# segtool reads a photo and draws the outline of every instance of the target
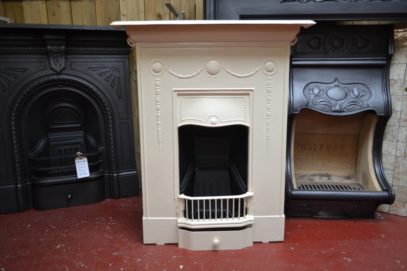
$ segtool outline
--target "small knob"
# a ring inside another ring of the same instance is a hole
[[[219,118],[216,116],[211,116],[209,119],[210,124],[215,125],[219,123]]]
[[[216,238],[214,238],[212,242],[212,243],[214,247],[218,247],[220,243],[220,240]]]

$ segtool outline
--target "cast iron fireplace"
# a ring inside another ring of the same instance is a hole
[[[179,247],[195,250],[214,250],[237,249],[253,245],[253,242],[269,242],[284,240],[284,182],[287,105],[288,93],[290,44],[302,26],[306,27],[312,25],[313,21],[298,20],[294,21],[219,22],[197,21],[182,21],[114,22],[113,25],[126,27],[130,43],[136,47],[138,83],[140,107],[140,125],[143,203],[143,242],[153,244],[178,243]]]
[[[108,198],[115,198],[136,195],[138,188],[135,166],[129,79],[128,56],[130,50],[126,42],[126,33],[107,28],[94,27],[37,26],[2,25],[0,29],[0,106],[0,148],[1,152],[0,173],[0,212],[22,211],[28,208],[45,209],[64,207],[96,202]],[[77,179],[74,158],[79,151],[89,160],[90,177]]]
[[[388,87],[388,71],[392,52],[393,30],[391,26],[342,26],[329,24],[317,26],[299,34],[297,44],[292,48],[289,123],[290,128],[287,150],[287,191],[286,214],[294,216],[337,217],[374,217],[377,205],[394,202],[394,194],[384,175],[381,159],[381,152],[384,130],[391,113],[391,105]]]
[[[206,0],[206,19],[238,19],[242,20],[257,19],[295,19],[304,18],[318,20],[317,25],[301,31],[292,47],[290,71],[290,91],[288,117],[287,157],[286,166],[286,215],[293,216],[332,217],[373,217],[379,204],[391,204],[396,196],[384,175],[381,157],[381,151],[384,131],[391,114],[391,104],[388,86],[388,73],[393,47],[393,30],[391,25],[343,25],[340,21],[361,20],[406,20],[407,3],[400,1],[375,1],[367,3],[363,1],[298,1],[256,0],[252,1],[236,0]]]

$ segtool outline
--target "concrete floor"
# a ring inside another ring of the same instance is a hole
[[[407,218],[379,213],[376,219],[366,220],[329,220],[288,218],[286,222],[286,241],[281,243],[256,244],[252,247],[235,251],[218,251],[194,252],[179,248],[175,245],[154,246],[156,245],[142,245],[141,211],[141,199],[137,197],[128,199],[110,200],[91,205],[45,211],[28,210],[24,212],[0,216],[0,271],[11,270],[23,271],[38,270],[201,270],[352,270],[407,270]]]

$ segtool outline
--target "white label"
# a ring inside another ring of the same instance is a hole
[[[75,164],[76,168],[77,176],[78,179],[88,177],[90,176],[89,169],[88,161],[87,158],[76,158],[75,160]]]

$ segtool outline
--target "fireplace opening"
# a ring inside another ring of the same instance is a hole
[[[29,144],[30,154],[30,160],[31,176],[35,184],[46,183],[58,183],[70,181],[76,176],[76,170],[74,164],[75,154],[80,151],[89,161],[90,172],[93,178],[100,177],[103,172],[102,166],[103,160],[103,148],[100,143],[100,133],[96,132],[100,129],[97,125],[97,121],[91,124],[90,117],[86,118],[84,112],[85,111],[95,117],[97,113],[91,104],[80,96],[69,98],[69,96],[77,96],[70,93],[63,93],[64,98],[58,98],[59,94],[55,93],[51,95],[46,95],[39,100],[32,108],[24,126],[28,130],[26,139],[32,142],[27,144]],[[33,129],[37,132],[35,136],[30,133]],[[42,127],[42,129],[34,129],[34,127]]]
[[[185,195],[194,197],[211,196],[220,196],[239,195],[247,192],[248,144],[248,127],[241,125],[234,125],[230,126],[213,128],[194,125],[187,125],[179,128],[179,158],[180,180],[180,193]]]
[[[35,209],[43,209],[56,208],[96,202],[103,200],[106,192],[104,178],[106,163],[104,146],[105,136],[103,131],[104,125],[103,114],[99,105],[85,92],[79,86],[62,83],[54,82],[45,87],[40,87],[35,93],[25,104],[21,114],[21,127],[23,148],[26,154],[25,166],[27,169],[26,173],[31,182],[31,190],[32,204]],[[90,176],[85,178],[77,179],[75,161],[77,151],[81,153],[88,161]]]
[[[213,128],[194,125],[187,125],[179,128],[179,146],[180,188],[180,194],[185,195],[187,199],[185,203],[184,216],[189,219],[224,219],[244,217],[247,213],[247,197],[246,193],[248,184],[247,180],[248,156],[248,127],[241,125],[234,125],[230,126]]]
[[[381,190],[376,178],[373,165],[372,152],[372,147],[377,118],[376,114],[372,112],[363,112],[346,116],[335,116],[323,114],[309,109],[304,109],[294,117],[292,139],[292,155],[293,159],[292,168],[294,189],[312,191],[377,191]]]

